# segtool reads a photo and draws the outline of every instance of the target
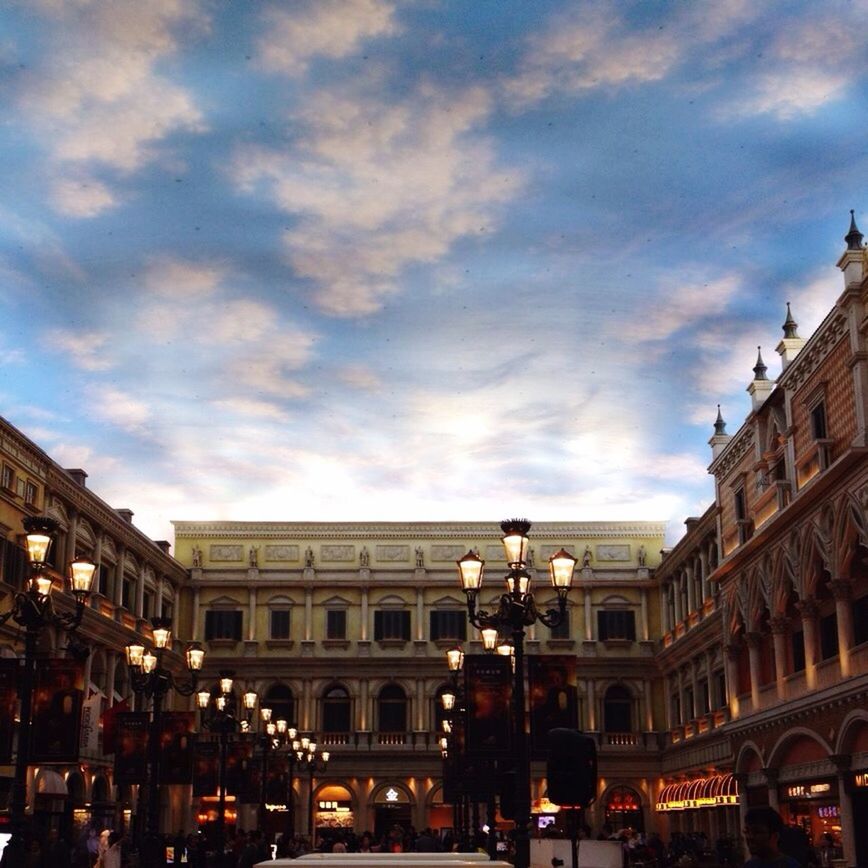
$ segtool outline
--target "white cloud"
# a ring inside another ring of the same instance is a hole
[[[214,294],[225,277],[225,268],[218,264],[189,261],[167,256],[152,257],[147,266],[144,278],[144,286],[151,292],[157,295],[176,300],[182,298],[189,301],[198,300]]]
[[[277,421],[286,421],[288,417],[285,411],[278,406],[270,402],[244,398],[233,398],[231,399],[214,401],[213,405],[219,412],[227,412],[237,416],[246,417],[260,417]]]
[[[843,72],[805,68],[787,68],[759,76],[744,96],[724,106],[720,113],[722,118],[761,114],[771,114],[782,120],[791,120],[800,115],[811,114],[830,102],[840,99],[851,82],[851,78]]]
[[[151,410],[147,404],[115,386],[94,384],[88,387],[89,401],[92,413],[95,417],[134,434],[141,434],[152,416]]]
[[[97,216],[104,211],[113,207],[117,204],[116,196],[104,183],[92,178],[65,178],[57,180],[54,184],[51,195],[52,202],[56,211],[67,216],[85,218]]]
[[[66,167],[96,163],[128,174],[156,158],[159,144],[174,131],[203,129],[202,116],[190,93],[158,71],[160,64],[178,49],[182,38],[207,28],[207,22],[194,3],[180,0],[116,0],[107,4],[76,0],[72,2],[38,4],[42,14],[41,53],[16,80],[16,101],[22,116],[48,149],[56,178],[52,202],[59,211],[69,216],[90,217],[114,203],[116,196],[105,183],[82,190],[62,180]]]
[[[80,369],[92,372],[106,370],[113,366],[114,361],[107,351],[108,334],[100,331],[73,331],[61,329],[52,329],[45,333],[43,343],[53,351],[61,353]]]
[[[297,216],[297,223],[284,235],[289,259],[297,275],[313,282],[316,302],[328,314],[357,317],[377,311],[386,296],[397,291],[397,278],[408,265],[436,262],[447,254],[455,241],[490,227],[497,217],[497,207],[515,193],[520,182],[516,174],[498,170],[492,145],[473,131],[491,110],[488,94],[478,87],[453,95],[425,85],[411,100],[389,105],[376,98],[355,98],[343,91],[318,93],[312,108],[296,117],[297,138],[293,151],[283,152],[257,147],[242,147],[236,154],[232,171],[239,186],[250,193],[263,191],[285,211]]]
[[[309,0],[303,3],[295,2],[288,6],[272,6],[263,15],[263,34],[257,44],[259,62],[268,71],[294,75],[303,73],[312,59],[317,56],[335,59],[346,57],[357,51],[364,40],[379,37],[395,35],[399,29],[394,19],[394,3],[381,0]]]
[[[554,17],[540,33],[531,36],[517,75],[505,83],[506,95],[522,104],[539,101],[554,92],[576,92],[601,87],[613,87],[659,80],[667,75],[680,58],[684,43],[672,29],[657,28],[634,32],[618,16],[616,7],[611,4],[584,5],[571,13]]]
[[[372,392],[379,391],[383,386],[382,380],[375,372],[365,365],[356,364],[344,367],[338,370],[337,375],[346,384],[355,389]]]

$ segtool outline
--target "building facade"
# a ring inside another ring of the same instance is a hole
[[[239,691],[254,689],[264,705],[279,705],[292,723],[332,751],[327,773],[314,781],[296,780],[295,828],[322,827],[340,821],[360,831],[380,832],[396,820],[419,827],[452,827],[452,808],[443,805],[439,693],[449,683],[444,651],[459,642],[468,653],[481,653],[481,644],[467,621],[466,603],[458,581],[456,560],[473,548],[488,562],[482,604],[497,604],[506,567],[497,522],[468,524],[440,523],[383,524],[175,522],[177,557],[190,568],[191,635],[207,647],[206,670],[215,679],[221,669],[232,668]],[[564,546],[580,560],[566,624],[551,630],[539,624],[529,628],[528,654],[574,655],[578,662],[578,703],[581,726],[598,740],[602,786],[594,821],[653,826],[653,806],[658,787],[662,708],[655,653],[660,624],[652,575],[664,540],[662,523],[540,523],[531,528],[531,543],[538,573],[536,594],[539,607],[556,607],[556,596],[548,583],[546,560]],[[545,812],[544,763],[534,763],[532,787],[536,810]],[[239,809],[239,823],[253,823],[252,809]]]
[[[4,419],[0,418],[0,587],[4,611],[30,574],[23,543],[23,518],[32,515],[46,515],[58,521],[60,532],[49,553],[56,586],[51,598],[58,611],[70,611],[73,607],[72,596],[61,590],[67,564],[75,557],[88,557],[97,564],[93,593],[77,634],[91,650],[84,664],[85,710],[89,723],[81,744],[80,763],[31,767],[28,801],[40,827],[66,829],[73,822],[115,826],[129,819],[136,805],[137,789],[113,787],[111,752],[104,748],[99,720],[106,709],[132,696],[124,649],[127,644],[151,633],[149,618],[160,615],[171,619],[177,631],[179,590],[188,583],[188,571],[169,554],[169,542],[154,542],[133,526],[131,510],[112,508],[86,486],[87,473],[78,469],[64,469]],[[183,824],[190,798],[188,792],[175,791],[163,806],[163,820],[167,828]],[[0,628],[0,656],[15,657],[22,653],[23,631],[11,620]],[[40,655],[54,657],[66,655],[67,634],[48,626],[41,636]],[[13,768],[0,766],[0,799],[8,804]],[[166,663],[180,673],[185,668],[181,655],[169,652]],[[134,697],[129,709],[137,707]]]

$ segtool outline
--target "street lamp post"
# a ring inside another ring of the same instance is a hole
[[[477,599],[482,586],[485,562],[472,550],[457,562],[462,589],[466,595],[469,621],[480,630],[494,632],[495,640],[498,633],[511,634],[514,669],[513,702],[513,749],[516,765],[515,788],[515,868],[530,868],[530,765],[526,729],[524,651],[525,628],[539,621],[549,627],[559,626],[566,616],[567,595],[572,584],[576,558],[562,548],[549,559],[550,577],[558,598],[558,608],[539,612],[531,588],[532,575],[528,570],[528,533],[532,525],[527,519],[510,519],[501,523],[508,571],[505,577],[506,592],[501,595],[497,610],[491,613],[477,608]]]
[[[137,695],[149,697],[153,703],[148,740],[148,792],[145,837],[145,866],[157,865],[160,858],[159,847],[159,784],[161,751],[160,742],[164,699],[171,688],[185,696],[190,696],[196,689],[199,672],[203,664],[205,653],[199,644],[193,641],[185,651],[186,666],[190,676],[190,681],[181,681],[164,664],[164,655],[171,647],[171,622],[164,618],[153,618],[151,622],[155,654],[139,643],[131,643],[126,646],[125,652],[133,690]]]
[[[18,742],[10,806],[12,837],[7,846],[10,850],[11,864],[17,864],[12,853],[20,854],[23,865],[26,828],[26,781],[29,762],[32,709],[36,656],[40,634],[48,626],[58,627],[72,636],[82,620],[96,568],[89,560],[76,557],[70,565],[69,578],[69,589],[75,600],[73,612],[55,611],[51,596],[56,575],[52,573],[46,557],[58,530],[57,522],[47,517],[25,517],[23,524],[26,534],[26,546],[30,568],[30,576],[24,589],[15,594],[11,608],[0,616],[0,627],[11,618],[25,629],[24,664],[21,669],[18,686],[20,700]]]
[[[262,721],[265,725],[266,733],[262,740],[262,770],[260,816],[260,828],[264,829],[266,817],[268,756],[273,751],[279,751],[286,748],[286,752],[288,779],[286,793],[288,818],[286,834],[290,840],[295,835],[293,778],[296,759],[296,752],[301,750],[301,742],[298,738],[298,728],[289,725],[285,718],[272,721],[273,711],[270,707],[261,707],[260,712]]]
[[[219,677],[220,693],[214,700],[215,707],[210,715],[205,717],[212,698],[210,691],[205,690],[197,692],[197,704],[201,713],[201,723],[204,728],[219,735],[218,806],[218,819],[215,842],[219,865],[223,864],[225,841],[226,786],[227,768],[228,736],[240,729],[244,732],[249,731],[250,723],[258,698],[256,693],[249,691],[244,694],[243,701],[245,712],[244,716],[237,716],[230,702],[234,680],[234,673],[230,670],[222,670]]]
[[[301,773],[307,772],[309,776],[308,807],[309,834],[312,847],[315,833],[313,807],[314,802],[313,795],[313,785],[314,777],[318,774],[322,774],[326,771],[330,756],[329,751],[321,751],[317,754],[317,743],[306,736],[300,739],[300,749],[295,751],[296,763],[298,768]]]
[[[464,775],[456,771],[462,767],[463,759],[461,755],[459,730],[463,725],[464,709],[461,686],[459,678],[463,668],[464,653],[460,646],[446,650],[447,668],[450,673],[450,684],[441,694],[441,702],[444,712],[443,733],[440,737],[440,744],[444,765],[444,775],[449,774],[452,778],[458,797],[453,806],[453,823],[459,840],[463,840],[465,832],[465,819],[466,793]]]

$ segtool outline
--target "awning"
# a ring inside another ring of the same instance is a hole
[[[656,804],[657,811],[665,812],[731,805],[738,803],[737,785],[731,773],[672,783],[663,788]]]

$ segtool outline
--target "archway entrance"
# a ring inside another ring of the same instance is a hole
[[[383,785],[374,794],[374,817],[375,821],[374,830],[375,837],[379,840],[385,835],[390,836],[397,842],[398,836],[398,827],[405,832],[412,824],[412,805],[409,795],[401,785]]]
[[[354,815],[352,807],[352,795],[348,789],[340,785],[333,784],[324,786],[318,791],[311,807],[314,820],[314,841],[336,837],[345,831],[351,831],[354,827]]]
[[[644,822],[641,799],[635,791],[628,787],[615,787],[607,794],[605,804],[605,822],[616,832],[621,829],[628,828],[644,832]]]

